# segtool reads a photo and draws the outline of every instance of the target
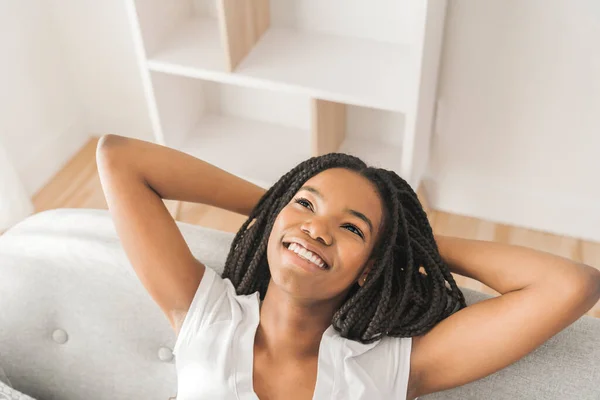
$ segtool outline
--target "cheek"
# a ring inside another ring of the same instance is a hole
[[[271,261],[272,255],[276,247],[279,243],[280,234],[280,230],[276,220],[273,226],[269,236],[267,247],[267,258],[270,265]]]
[[[355,270],[357,274],[359,273],[361,268],[367,260],[370,254],[367,248],[359,244],[352,240],[348,239],[345,241],[339,240],[337,249],[338,253],[338,259],[343,268],[348,271]]]
[[[338,239],[338,245],[336,250],[337,254],[338,267],[337,274],[329,279],[330,288],[335,292],[340,292],[346,289],[354,283],[360,275],[364,266],[369,258],[370,252],[363,246],[350,240],[344,241]]]
[[[274,255],[278,248],[281,244],[281,240],[289,224],[290,219],[288,213],[285,212],[286,209],[284,208],[277,217],[274,223],[269,236],[267,248],[267,258],[270,266],[273,259]]]
[[[286,213],[282,211],[277,217],[273,225],[273,227],[272,231],[278,231],[282,230],[285,225],[288,218],[287,217]]]
[[[269,248],[277,244],[282,236],[284,232],[285,228],[285,216],[280,213],[276,219],[271,230],[270,235],[269,233],[268,248]]]
[[[277,216],[275,221],[273,225],[272,232],[279,232],[284,230],[286,225],[290,225],[288,224],[292,221],[290,210],[289,212],[289,207],[284,207]]]

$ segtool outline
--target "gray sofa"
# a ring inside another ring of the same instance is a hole
[[[103,210],[59,209],[33,215],[0,236],[0,363],[15,388],[40,400],[123,399],[166,399],[176,395],[176,376],[171,352],[175,338],[166,319],[139,282],[122,249],[109,213]],[[583,317],[531,354],[507,368],[479,381],[448,391],[426,396],[420,399],[562,399],[600,399],[600,319]],[[194,255],[209,267],[220,271],[233,235],[178,222],[181,230]],[[464,289],[469,304],[479,301],[489,296]]]

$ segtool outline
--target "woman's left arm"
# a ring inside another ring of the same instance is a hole
[[[478,280],[502,294],[462,309],[439,323],[424,335],[413,338],[409,387],[409,398],[439,391],[462,385],[487,376],[519,360],[579,318],[600,299],[600,271],[589,266],[573,262],[561,257],[519,246],[441,236],[435,236],[440,252],[452,272]]]
[[[600,276],[600,272],[594,268],[559,256],[525,247],[492,242],[436,235],[435,239],[442,257],[446,262],[451,272],[477,280],[503,294],[527,288],[535,285],[537,289],[541,284],[554,286],[559,291],[572,289],[574,283],[578,289],[580,283],[595,283],[594,278]]]

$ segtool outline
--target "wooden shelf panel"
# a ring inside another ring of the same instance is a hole
[[[269,187],[273,184],[283,175],[299,163],[309,158],[310,154],[309,132],[301,129],[288,127],[242,118],[217,115],[205,115],[186,138],[184,142],[176,148],[219,167],[265,188]]]
[[[400,112],[406,111],[410,97],[410,81],[413,77],[411,50],[410,46],[281,28],[271,28],[264,34],[255,47],[233,73],[226,72],[225,54],[221,45],[217,20],[205,18],[193,18],[183,25],[147,63],[149,70],[258,88],[302,94],[310,97],[337,102]]]

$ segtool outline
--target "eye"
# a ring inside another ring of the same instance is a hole
[[[342,226],[347,229],[351,232],[354,233],[360,237],[364,239],[364,236],[361,230],[355,226],[351,224],[347,224]]]
[[[364,235],[361,230],[354,225],[352,224],[346,224],[342,226],[342,227],[355,234],[364,240]],[[310,210],[313,211],[313,207],[311,202],[309,200],[299,197],[301,198],[296,198],[295,197],[294,202],[301,205],[301,206]]]
[[[295,201],[295,203],[297,203],[306,208],[310,209],[311,211],[313,210],[311,202],[304,198],[296,198]]]

